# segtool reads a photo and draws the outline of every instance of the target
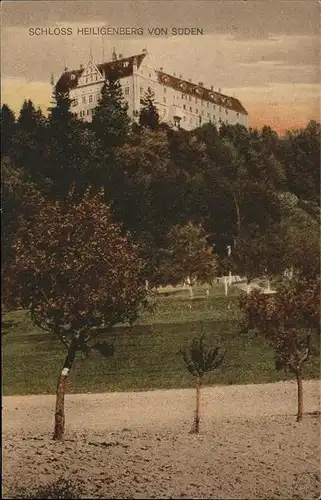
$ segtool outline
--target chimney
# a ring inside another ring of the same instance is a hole
[[[145,47],[142,51],[143,54],[147,54],[147,50]]]
[[[204,85],[203,82],[198,82],[199,87],[200,86],[203,86]]]
[[[181,75],[180,73],[179,78],[182,79],[182,74]]]
[[[221,93],[221,88],[220,89],[219,87],[218,92]]]
[[[119,59],[122,59],[123,58],[123,54],[119,54]]]
[[[173,76],[177,77],[176,76],[176,73],[174,71]]]
[[[190,77],[188,80],[191,84],[192,80]]]
[[[67,72],[68,70],[67,66],[66,68],[65,66],[64,71]]]
[[[211,85],[210,89],[213,91],[213,86]]]
[[[83,70],[84,66],[83,68],[83,64],[80,64],[80,70]]]
[[[112,57],[112,61],[116,61],[117,59],[117,55],[115,51],[115,47],[113,47]]]
[[[160,71],[163,71],[163,67],[160,67]]]

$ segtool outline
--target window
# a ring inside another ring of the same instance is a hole
[[[201,115],[204,116],[204,111],[203,112],[202,110]]]
[[[72,102],[72,106],[75,107],[78,105],[78,99],[73,99]]]
[[[85,82],[86,83],[88,83],[88,77],[86,77]]]
[[[193,121],[193,118],[190,118],[190,122],[192,125]]]
[[[228,109],[225,109],[226,114],[228,114]]]
[[[89,95],[89,103],[92,103],[93,97],[92,95]]]
[[[184,103],[183,107],[184,111],[186,109],[186,105]]]
[[[142,95],[144,92],[144,88],[142,87],[140,87],[140,94]]]
[[[163,97],[163,102],[166,103],[166,97]]]
[[[189,101],[192,101],[192,97],[190,95],[189,97]]]
[[[192,107],[189,108],[190,112],[192,112]]]
[[[209,102],[207,102],[207,108],[209,108]]]
[[[166,87],[163,88],[165,94],[167,91]]]
[[[152,76],[150,72],[149,74],[149,78],[153,77]]]
[[[198,99],[196,97],[195,99],[195,103],[197,104],[198,103]]]
[[[184,99],[184,94],[181,94],[181,99]]]
[[[203,107],[204,105],[205,104],[203,100],[202,99],[201,103]]]
[[[96,82],[98,78],[97,74],[96,73],[95,78]]]
[[[87,109],[87,116],[90,115],[90,109]]]
[[[85,104],[86,102],[86,96],[83,96],[82,99],[82,103]]]
[[[210,120],[210,113],[207,113],[207,116]]]
[[[239,112],[237,112],[236,116],[239,117]]]
[[[125,95],[129,95],[129,88],[127,85],[125,88]]]
[[[198,114],[198,109],[196,109],[196,114]]]
[[[183,121],[186,121],[186,116],[184,116],[183,119]]]

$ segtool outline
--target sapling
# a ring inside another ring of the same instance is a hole
[[[298,403],[297,414],[297,421],[301,421],[303,417],[303,366],[313,354],[312,341],[312,336],[315,331],[319,331],[320,305],[320,283],[318,279],[312,280],[300,280],[299,282],[280,287],[277,294],[269,296],[255,290],[249,295],[241,297],[240,306],[244,313],[244,325],[247,330],[252,330],[257,334],[265,337],[275,352],[275,369],[284,370],[294,374],[297,382],[297,399]]]
[[[195,383],[196,393],[196,404],[194,420],[191,433],[199,433],[200,417],[200,392],[203,378],[205,374],[211,372],[221,365],[225,356],[226,350],[223,355],[219,355],[220,347],[212,348],[205,345],[204,338],[204,333],[198,338],[193,338],[190,342],[188,348],[181,353],[186,366],[188,370],[195,378],[196,384]]]

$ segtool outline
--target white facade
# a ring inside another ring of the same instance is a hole
[[[118,77],[122,87],[124,99],[128,104],[128,112],[131,119],[137,122],[141,106],[141,99],[149,88],[155,93],[155,101],[161,120],[171,125],[180,125],[183,129],[191,130],[207,122],[212,122],[219,128],[222,123],[234,125],[241,124],[248,128],[248,114],[241,104],[237,99],[222,94],[211,89],[206,89],[200,81],[197,85],[180,77],[164,73],[161,69],[157,70],[152,62],[150,55],[144,50],[142,54],[125,58],[120,55],[116,60],[116,54],[110,63],[96,64],[91,59],[85,68],[72,71],[65,71],[56,85],[67,85],[70,92],[70,97],[72,101],[72,110],[80,118],[87,121],[91,121],[93,111],[98,102],[102,86],[109,71],[117,71]]]

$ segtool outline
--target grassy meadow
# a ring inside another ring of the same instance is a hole
[[[273,352],[264,341],[251,335],[239,332],[238,289],[234,284],[230,289],[229,296],[225,297],[223,285],[217,284],[210,288],[210,296],[206,297],[204,288],[200,287],[194,289],[194,299],[190,300],[188,290],[162,289],[158,295],[156,312],[143,314],[131,330],[127,325],[119,325],[115,327],[113,337],[115,350],[113,356],[104,357],[94,350],[86,360],[79,354],[69,379],[67,391],[73,393],[119,391],[138,391],[152,389],[188,388],[194,385],[193,377],[187,372],[181,357],[180,352],[192,337],[204,332],[207,343],[228,350],[224,363],[218,370],[204,379],[205,384],[237,384],[270,382],[294,378],[289,374],[274,371]],[[56,339],[34,327],[23,310],[3,314],[2,360],[3,374],[3,395],[55,393],[57,380],[66,353],[65,349]],[[319,378],[319,347],[315,345],[318,352],[305,368],[304,374],[305,378]]]

